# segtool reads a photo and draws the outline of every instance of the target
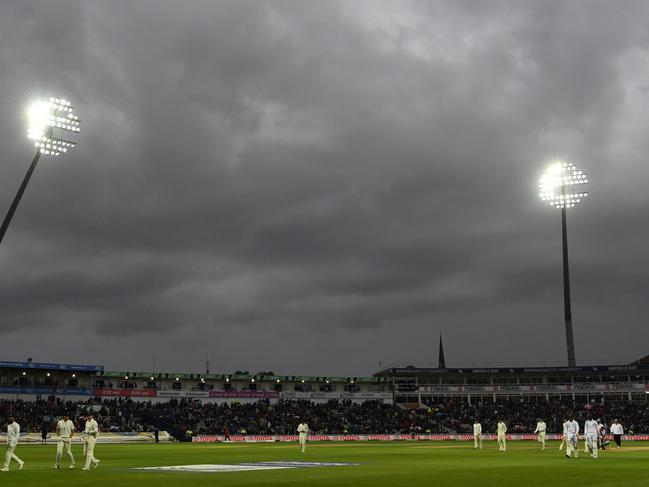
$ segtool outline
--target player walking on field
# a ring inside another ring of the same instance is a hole
[[[546,425],[542,418],[539,418],[537,424],[536,428],[534,432],[535,433],[537,434],[537,440],[541,445],[542,450],[545,450]]]
[[[69,468],[75,468],[75,462],[74,457],[71,451],[71,443],[75,428],[73,423],[69,418],[69,414],[64,414],[62,420],[58,421],[56,428],[58,439],[55,464],[54,468],[59,470],[62,455],[64,448],[70,461],[70,465]]]
[[[570,459],[574,452],[574,457],[578,459],[579,448],[578,450],[579,428],[579,424],[575,421],[574,416],[567,422],[566,433],[567,431],[566,448],[566,457]]]
[[[474,445],[474,449],[483,449],[482,438],[482,427],[480,422],[476,419],[473,426]]]
[[[566,447],[567,435],[567,430],[568,420],[567,417],[564,421],[562,425],[562,441],[559,447],[559,450],[562,451],[564,447],[565,445]]]
[[[94,451],[95,445],[99,431],[98,424],[91,413],[86,419],[84,434],[86,438],[86,461],[83,470],[89,470],[91,462],[96,468],[101,461],[94,457]]]
[[[24,462],[13,453],[18,443],[20,432],[20,427],[18,423],[16,423],[13,417],[8,417],[7,436],[7,447],[3,466],[0,470],[4,472],[9,471],[9,466],[12,459],[17,462],[19,466],[19,470],[23,470]]]
[[[592,458],[598,458],[598,422],[591,417],[585,422],[584,427],[584,434],[586,439],[586,443],[591,453]]]
[[[497,440],[499,447],[499,451],[506,451],[506,437],[507,427],[503,419],[500,419],[497,425]]]
[[[302,454],[303,453],[305,452],[307,438],[309,430],[308,424],[306,422],[302,422],[298,425],[297,432],[298,432],[299,444],[301,447]]]

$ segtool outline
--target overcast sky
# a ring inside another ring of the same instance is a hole
[[[638,358],[649,353],[649,165],[649,4],[645,1],[457,1],[326,1],[322,0],[96,1],[7,0],[0,3],[0,211],[4,216],[34,153],[26,134],[26,107],[34,96],[61,96],[72,100],[84,125],[77,147],[61,158],[42,157],[0,249],[0,359],[100,364],[112,370],[151,370],[154,356],[157,370],[202,371],[207,354],[214,372],[273,370],[283,374],[363,375],[395,361],[437,361],[438,334],[443,333],[447,363],[565,361],[560,213],[538,200],[537,183],[547,164],[558,157],[572,162],[589,175],[589,197],[568,216],[576,355],[578,364]]]

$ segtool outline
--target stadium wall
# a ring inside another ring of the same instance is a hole
[[[415,435],[401,434],[371,434],[369,435],[309,435],[308,439],[315,442],[330,441],[473,441],[473,435],[463,434],[419,434]],[[229,442],[238,443],[298,442],[298,435],[230,435]],[[212,443],[225,442],[223,435],[198,435],[191,438],[194,443]],[[530,434],[513,435],[507,435],[507,440],[516,441],[536,441],[538,436]],[[649,441],[649,435],[623,435],[623,441]],[[546,435],[546,440],[562,440],[562,435],[556,434]],[[483,435],[483,441],[496,441],[496,434]],[[614,440],[613,436],[609,434],[606,438],[610,441]]]
[[[97,439],[97,443],[153,443],[155,440],[153,433],[140,433],[132,432],[114,433],[106,432],[98,435]],[[20,439],[20,443],[27,444],[41,444],[42,439],[40,433],[21,433]],[[172,441],[172,437],[165,431],[160,431],[158,435],[160,442],[165,442]],[[72,437],[72,443],[81,445],[83,441],[83,437],[79,434]],[[54,434],[48,434],[47,444],[57,444],[58,440]],[[6,444],[6,433],[0,433],[0,443]]]
[[[332,400],[350,400],[357,403],[372,400],[378,401],[388,404],[392,404],[393,396],[391,392],[336,392],[256,391],[193,391],[189,390],[163,391],[152,389],[62,388],[32,387],[0,387],[0,399],[19,399],[32,401],[52,395],[70,400],[85,401],[90,397],[100,397],[104,399],[117,398],[129,398],[137,400],[156,402],[166,402],[174,398],[182,398],[195,399],[210,403],[255,402],[261,399],[265,399],[273,403],[283,400],[307,400],[318,403],[322,403]]]

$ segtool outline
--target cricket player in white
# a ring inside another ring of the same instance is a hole
[[[566,446],[566,457],[571,458],[574,452],[575,458],[578,458],[578,446],[579,428],[579,424],[575,420],[571,418],[567,423],[567,427],[566,429],[567,433]]]
[[[482,427],[478,420],[476,419],[473,426],[474,445],[474,449],[483,449],[482,438]]]
[[[298,426],[297,430],[299,437],[299,444],[301,447],[302,454],[303,453],[305,452],[307,438],[309,430],[308,426],[306,422],[301,422]]]
[[[497,425],[497,440],[499,447],[499,451],[506,451],[506,438],[507,426],[501,418]]]
[[[64,414],[63,419],[57,423],[56,428],[58,439],[55,464],[54,468],[59,470],[62,455],[64,448],[71,464],[68,468],[74,468],[75,464],[74,458],[71,449],[71,442],[75,429],[73,422],[69,419],[69,415]]]
[[[9,466],[12,459],[17,462],[19,466],[19,470],[23,470],[24,462],[13,453],[18,443],[20,432],[20,427],[18,423],[16,423],[13,417],[9,417],[7,429],[7,448],[3,466],[0,470],[4,472],[9,471]]]
[[[542,418],[539,418],[536,428],[534,432],[535,433],[537,434],[537,441],[541,444],[542,450],[545,450],[545,441],[546,429],[546,425]]]
[[[567,438],[567,427],[568,421],[569,420],[565,419],[562,425],[562,441],[559,447],[560,452],[564,448]]]
[[[96,469],[100,461],[94,457],[94,449],[99,431],[98,424],[92,415],[88,415],[85,425],[84,436],[85,434],[86,446],[85,450],[86,458],[85,465],[82,470],[89,470],[91,462]]]
[[[592,458],[598,458],[598,424],[596,420],[589,418],[584,425],[584,433],[588,447],[591,453]]]

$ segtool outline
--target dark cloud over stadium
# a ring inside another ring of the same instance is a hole
[[[435,360],[438,333],[444,333],[447,362],[565,361],[559,213],[538,200],[537,182],[546,164],[555,157],[572,161],[590,176],[589,198],[568,214],[577,362],[590,363],[647,355],[649,176],[646,155],[649,151],[649,43],[647,2],[568,1],[326,2],[282,1],[156,2],[42,1],[5,2],[0,7],[0,208],[8,208],[34,151],[25,137],[25,106],[35,95],[63,96],[73,101],[84,124],[77,148],[60,158],[42,158],[0,250],[3,359],[97,363],[119,370],[151,369],[153,356],[159,369],[201,371],[208,353],[213,371],[270,370],[281,373],[362,375],[377,370],[379,362]]]

